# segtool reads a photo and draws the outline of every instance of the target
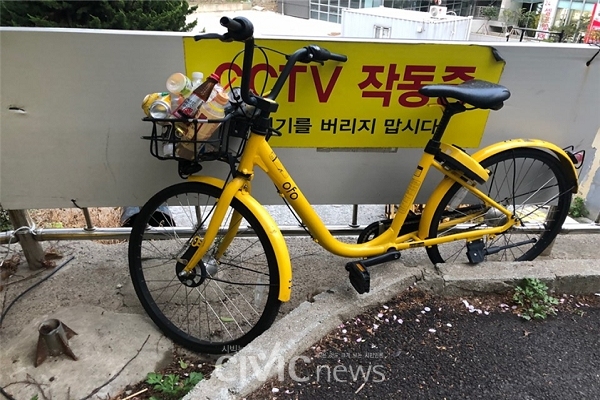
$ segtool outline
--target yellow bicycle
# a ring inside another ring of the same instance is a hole
[[[161,154],[162,143],[170,142],[176,147],[186,141],[174,134],[174,120],[152,120],[151,153],[160,159],[179,159],[180,173],[188,176],[187,181],[164,189],[151,198],[136,217],[129,241],[130,272],[137,295],[148,314],[162,331],[175,342],[196,351],[214,353],[236,351],[265,331],[274,322],[281,303],[290,300],[292,285],[292,268],[285,240],[278,226],[262,205],[253,197],[251,183],[257,166],[272,180],[280,195],[295,211],[313,240],[327,250],[337,255],[357,259],[346,266],[351,283],[360,294],[371,290],[368,267],[399,258],[402,250],[423,246],[433,263],[464,261],[476,263],[488,258],[503,260],[533,260],[553,242],[567,216],[572,194],[577,192],[576,156],[546,141],[517,139],[494,144],[471,155],[441,139],[452,116],[474,108],[499,110],[511,94],[505,87],[476,79],[459,85],[434,84],[422,87],[421,94],[442,99],[443,115],[416,168],[394,218],[373,223],[362,232],[356,244],[341,242],[330,233],[267,141],[277,133],[270,124],[270,114],[277,110],[276,98],[296,62],[346,61],[346,57],[313,45],[305,47],[288,56],[287,64],[268,95],[262,96],[251,93],[249,84],[255,46],[252,25],[246,18],[221,18],[221,24],[229,30],[224,35],[210,34],[197,37],[245,42],[240,102],[233,101],[226,117],[220,121],[186,120],[192,124],[216,122],[221,124],[216,138],[207,142],[191,141],[196,158],[191,161]],[[411,208],[426,176],[432,167],[445,176],[430,196],[421,215],[413,214]],[[227,180],[192,174],[200,170],[200,162],[219,159],[230,164],[231,172]]]

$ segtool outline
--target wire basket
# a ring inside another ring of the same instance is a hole
[[[224,118],[211,120],[199,119],[160,119],[148,117],[142,119],[153,123],[151,136],[142,136],[142,139],[150,140],[150,153],[155,157],[161,160],[174,160],[189,163],[198,163],[217,160],[228,161],[231,157],[238,158],[241,146],[231,146],[230,137],[244,138],[246,133],[239,125],[239,121],[233,118],[231,113]]]

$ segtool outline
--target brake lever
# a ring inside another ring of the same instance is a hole
[[[195,42],[203,39],[221,39],[222,35],[221,34],[213,33],[208,33],[204,34],[196,35],[194,37]]]
[[[297,62],[302,63],[308,64],[312,62],[318,63],[319,64],[323,66],[324,64],[324,62],[319,60],[309,59],[307,58],[310,57],[310,55],[309,55],[306,56],[308,57],[304,59],[298,59]],[[285,55],[286,60],[289,60],[290,56],[291,55]]]
[[[227,33],[223,34],[211,33],[206,33],[208,34],[203,34],[194,36],[194,40],[197,41],[204,39],[218,39],[223,42],[229,42],[233,41],[233,38]]]

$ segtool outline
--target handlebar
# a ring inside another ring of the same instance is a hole
[[[228,30],[225,34],[205,34],[193,36],[196,41],[203,39],[218,39],[225,42],[237,41],[244,42],[244,54],[242,70],[241,95],[244,102],[259,109],[262,122],[261,126],[254,126],[253,131],[260,133],[265,133],[265,123],[269,118],[269,114],[277,110],[277,104],[275,100],[289,76],[294,66],[298,62],[306,63],[315,62],[321,63],[331,60],[341,62],[347,61],[347,56],[329,52],[328,50],[316,45],[309,45],[296,51],[287,57],[287,61],[268,96],[262,97],[253,94],[250,90],[251,73],[253,61],[254,43],[254,29],[252,23],[247,19],[243,17],[228,18],[223,16],[220,20],[220,24]]]
[[[248,19],[241,17],[234,18],[222,17],[219,23],[229,31],[225,34],[232,40],[245,42],[244,41],[253,38],[254,29],[252,23]]]

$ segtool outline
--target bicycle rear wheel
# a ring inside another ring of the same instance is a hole
[[[480,190],[505,207],[514,212],[520,223],[501,234],[482,238],[485,248],[507,246],[518,243],[531,242],[502,250],[485,258],[489,260],[498,261],[503,260],[530,261],[540,255],[552,242],[558,234],[569,210],[571,199],[571,187],[558,159],[554,156],[542,150],[530,148],[519,148],[499,153],[489,157],[479,163],[491,173],[487,182],[478,186]],[[457,183],[451,187],[438,205],[431,222],[429,233],[429,238],[441,237],[462,231],[476,230],[486,227],[503,225],[506,221],[506,216],[496,209],[488,205]],[[466,241],[459,240],[425,248],[432,263],[457,262],[468,262]]]
[[[202,237],[203,231],[207,226],[223,189],[211,185],[195,182],[186,182],[166,188],[152,197],[136,216],[129,243],[129,266],[134,288],[142,305],[155,324],[173,341],[193,351],[217,354],[237,351],[266,330],[274,321],[279,309],[279,274],[273,247],[264,229],[247,207],[236,199],[232,201],[218,236],[206,255],[189,276],[181,277],[177,274],[183,269],[182,259],[189,258],[190,254],[186,252],[194,235]],[[235,235],[221,259],[215,258],[218,247],[231,225],[240,224]]]

